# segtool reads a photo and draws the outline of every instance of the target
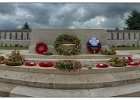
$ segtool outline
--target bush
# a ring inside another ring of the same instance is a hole
[[[1,47],[3,47],[3,42],[1,42]]]
[[[122,45],[122,47],[126,47],[126,45]]]
[[[23,47],[23,45],[20,45],[20,47]]]
[[[64,60],[60,61],[56,61],[56,63],[55,68],[56,68],[60,70],[72,71],[73,70],[74,71],[82,68],[82,66],[80,62],[79,61],[71,60]]]
[[[135,44],[133,44],[132,47],[135,47]]]
[[[15,44],[15,47],[18,47],[19,45],[20,44]]]
[[[112,47],[115,47],[113,44]]]

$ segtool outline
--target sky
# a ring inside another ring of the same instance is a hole
[[[34,29],[114,29],[118,27],[119,29],[123,29],[125,26],[125,20],[130,14],[134,9],[138,11],[140,11],[140,3],[0,3],[0,29],[18,29],[22,28],[23,24],[27,21],[31,28]]]

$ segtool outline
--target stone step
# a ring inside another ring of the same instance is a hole
[[[47,67],[49,68],[42,67],[38,66],[40,65],[34,66],[27,66],[23,65],[19,66],[8,66],[4,64],[1,64],[0,66],[0,70],[6,70],[20,72],[26,72],[37,73],[52,74],[68,75],[73,75],[88,74],[94,74],[111,73],[122,72],[133,71],[140,70],[140,66],[135,66],[134,68],[134,66],[118,67],[114,67],[110,66],[107,68],[98,68],[94,66],[96,65],[87,65],[81,69],[76,71],[65,71],[59,70],[54,67]]]
[[[140,83],[136,83],[132,84],[126,85],[114,87],[101,88],[97,89],[89,89],[89,90],[91,97],[140,97],[140,87],[139,89]]]
[[[31,61],[35,61],[37,63],[44,61],[52,61],[65,60],[76,60],[82,62],[86,62],[84,63],[88,62],[92,62],[93,64],[100,63],[107,63],[110,59],[111,58],[101,59],[48,59],[34,58],[26,58],[27,62],[28,60]]]
[[[12,90],[13,89],[17,86],[16,85],[2,82],[0,82],[0,97],[9,97],[10,95],[10,93]]]
[[[91,65],[99,63],[108,63],[110,59],[111,58],[97,59],[48,59],[34,58],[26,58],[27,61],[35,61],[33,62],[39,63],[43,61],[55,61],[53,62],[60,60],[75,60],[79,61],[83,64],[87,64]],[[140,58],[133,58],[134,61],[139,61],[140,59]]]
[[[21,54],[26,58],[37,58],[52,59],[102,59],[106,58],[119,57],[131,56],[133,55],[122,55],[124,54],[120,55],[108,55],[94,54],[90,54],[76,55],[67,56],[61,55],[43,55],[28,53],[30,54]],[[7,57],[11,54],[5,54],[6,58]]]
[[[111,87],[95,89],[80,89],[70,90],[54,89],[46,89],[30,87],[22,86],[18,86],[13,89],[10,93],[10,97],[140,97],[140,87],[139,89],[140,83],[135,83],[133,84],[125,85],[123,86]]]
[[[36,73],[24,72],[19,72],[4,70],[0,70],[0,81],[3,82],[12,83],[18,85],[30,86],[35,87],[43,88],[56,89],[90,89],[99,88],[112,87],[126,85],[134,83],[139,83],[140,81],[140,72],[139,70],[133,71],[122,72],[112,73],[105,73],[93,74],[89,74],[71,75],[67,75],[49,74]]]

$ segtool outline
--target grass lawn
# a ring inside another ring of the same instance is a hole
[[[111,47],[111,49],[116,50],[140,50],[140,47]]]
[[[30,48],[28,47],[0,47],[0,50],[28,50]]]

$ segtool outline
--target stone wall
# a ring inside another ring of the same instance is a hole
[[[0,45],[3,46],[14,46],[16,45],[21,46],[29,46],[30,45],[31,35],[31,30],[19,30],[15,29],[17,30],[0,30]]]
[[[81,39],[82,48],[81,53],[87,53],[86,45],[89,40],[93,37],[95,37],[100,40],[102,45],[106,48],[108,47],[106,47],[107,45],[107,35],[104,34],[106,34],[106,30],[100,29],[34,29],[36,30],[32,30],[31,37],[31,45],[29,51],[33,53],[35,53],[35,47],[36,43],[40,42],[44,42],[47,43],[48,47],[49,47],[49,51],[54,52],[52,53],[56,53],[54,49],[54,45],[53,47],[54,42],[59,35],[62,34],[71,34],[76,36],[79,37],[80,41]]]
[[[140,30],[107,30],[108,37],[107,42],[108,45],[111,46],[140,46]]]

